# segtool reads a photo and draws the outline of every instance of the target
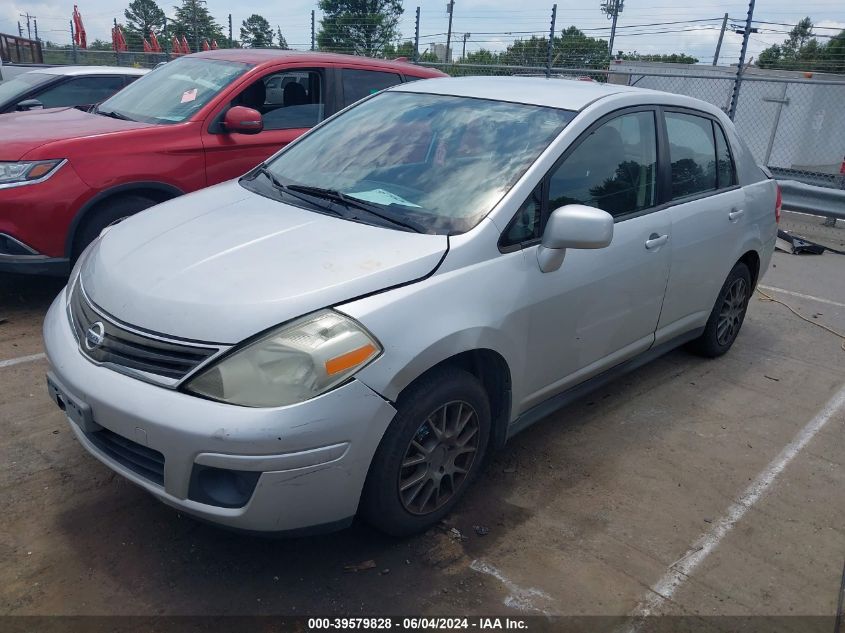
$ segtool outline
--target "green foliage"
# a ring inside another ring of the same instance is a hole
[[[245,48],[268,48],[273,46],[273,31],[268,21],[262,16],[257,14],[253,14],[242,22],[240,29],[240,36],[242,44]]]
[[[112,42],[99,39],[96,39],[88,43],[87,50],[102,51],[109,51],[113,50]]]
[[[161,40],[165,21],[164,11],[158,6],[154,0],[132,0],[124,11],[126,22],[124,29],[124,33],[129,50],[143,50],[143,37],[149,40],[151,29]]]
[[[763,68],[810,71],[821,71],[839,73],[845,73],[845,29],[824,43],[820,43],[813,32],[813,24],[810,17],[806,17],[792,28],[787,39],[783,43],[771,46],[762,51],[757,60],[757,66]]]
[[[168,26],[168,36],[176,34],[180,38],[184,35],[187,39],[192,51],[196,53],[196,43],[202,44],[203,39],[211,43],[214,39],[220,43],[226,41],[221,26],[214,20],[209,11],[200,0],[183,0],[181,5],[174,7],[175,15],[172,24]]]
[[[683,53],[679,54],[675,53],[671,54],[641,54],[636,51],[626,53],[620,52],[619,58],[630,61],[638,61],[668,63],[694,64],[700,61],[696,58]]]
[[[399,38],[398,24],[403,11],[402,0],[320,0],[319,7],[324,14],[317,37],[319,50],[370,56],[382,56],[386,47]]]

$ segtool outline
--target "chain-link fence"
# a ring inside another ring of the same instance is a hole
[[[156,64],[168,60],[169,56],[164,53],[150,53],[130,51],[124,52],[117,52],[110,50],[102,50],[59,48],[43,48],[43,63],[54,65],[79,65],[90,66],[94,65],[113,66],[121,66],[141,68],[153,68]]]
[[[766,166],[779,178],[792,179],[820,186],[845,189],[845,84],[845,78],[833,78],[816,75],[809,78],[800,73],[755,70],[744,74],[740,85],[734,119],[736,126],[758,163]],[[711,103],[728,113],[736,80],[736,68],[693,65],[657,64],[639,65],[625,62],[613,65],[613,70],[535,66],[517,66],[470,64],[424,64],[442,70],[453,76],[478,75],[548,76],[566,79],[580,79],[634,86],[690,96]]]

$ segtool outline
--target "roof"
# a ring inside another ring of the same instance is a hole
[[[195,53],[189,56],[240,62],[258,65],[285,60],[300,62],[312,62],[319,65],[328,64],[373,66],[402,73],[425,77],[441,77],[446,75],[440,71],[399,60],[377,59],[359,56],[320,52],[274,49],[233,49],[219,49]]]
[[[35,69],[28,72],[35,72],[43,74],[70,76],[99,75],[127,75],[138,76],[146,74],[149,69],[114,66],[55,66]]]
[[[536,77],[496,77],[475,76],[471,77],[438,78],[408,83],[390,88],[395,91],[426,93],[471,97],[552,107],[569,110],[580,110],[595,101],[607,96],[620,93],[659,94],[654,91],[639,88],[589,81],[579,81],[572,79]]]

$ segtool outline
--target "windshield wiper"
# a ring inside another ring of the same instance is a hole
[[[258,167],[257,172],[264,176],[268,179],[275,189],[319,209],[340,217],[347,217],[336,209],[332,207],[324,205],[319,205],[315,203],[311,196],[301,195],[295,191],[291,191],[289,187],[280,181],[266,166],[262,164]]]
[[[114,110],[110,111],[100,110],[99,107],[95,107],[94,113],[113,118],[120,120],[129,121],[135,121],[127,116]]]
[[[425,228],[421,225],[409,220],[400,220],[385,213],[381,212],[375,204],[371,204],[335,190],[311,186],[293,184],[284,186],[286,190],[298,192],[340,203],[350,208],[362,210],[381,219],[393,224],[418,233],[426,233]]]

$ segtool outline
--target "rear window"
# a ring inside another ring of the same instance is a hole
[[[693,115],[674,112],[667,112],[665,116],[671,165],[671,194],[672,200],[704,192],[717,189],[716,152],[712,123],[710,119]]]

